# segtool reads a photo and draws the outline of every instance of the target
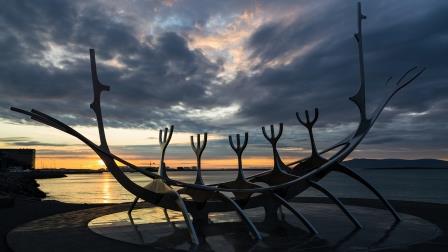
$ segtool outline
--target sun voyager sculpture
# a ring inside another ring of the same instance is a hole
[[[28,111],[13,107],[10,110],[30,116],[32,120],[48,125],[75,137],[87,145],[103,160],[109,171],[122,186],[136,197],[129,211],[130,216],[138,198],[162,208],[182,212],[193,244],[200,244],[198,234],[204,226],[209,225],[207,217],[209,213],[235,211],[246,226],[253,239],[260,240],[264,238],[243,210],[259,207],[264,208],[265,222],[277,221],[280,206],[286,208],[303,223],[310,233],[317,234],[318,230],[296,209],[289,202],[310,187],[323,193],[339,207],[356,228],[362,228],[362,224],[353,216],[339,199],[317,182],[332,172],[336,172],[349,176],[362,184],[375,194],[398,222],[401,218],[388,201],[371,185],[359,175],[341,163],[360,143],[370,130],[382,111],[395,94],[423,73],[424,68],[414,67],[403,74],[371,115],[366,113],[365,90],[365,81],[363,51],[362,22],[366,17],[362,14],[360,2],[358,5],[358,30],[355,34],[359,54],[360,82],[359,90],[350,99],[359,110],[359,122],[356,130],[335,144],[319,152],[314,141],[313,128],[320,113],[316,108],[312,119],[307,110],[304,117],[296,113],[298,121],[308,130],[311,144],[311,156],[287,165],[283,162],[277,149],[277,144],[283,132],[282,122],[275,128],[273,124],[267,129],[262,126],[262,132],[267,141],[271,144],[273,153],[273,166],[270,170],[248,177],[243,174],[242,155],[248,143],[248,132],[243,135],[229,136],[229,142],[238,159],[238,171],[235,180],[214,184],[204,184],[201,173],[201,156],[207,144],[207,133],[197,135],[195,140],[191,135],[191,145],[197,159],[197,169],[195,183],[187,183],[170,178],[167,174],[164,160],[166,151],[174,131],[174,125],[159,131],[159,141],[161,149],[160,165],[157,173],[141,168],[121,158],[110,151],[104,129],[101,107],[101,92],[110,90],[109,86],[104,85],[100,82],[97,74],[94,49],[90,49],[90,57],[93,88],[93,101],[90,106],[95,113],[99,133],[100,145],[96,144],[68,125],[42,112],[32,109]],[[148,177],[151,181],[147,186],[141,186],[132,181],[117,165],[117,161]],[[336,151],[328,160],[321,155],[330,151]],[[230,198],[225,192],[233,194]]]

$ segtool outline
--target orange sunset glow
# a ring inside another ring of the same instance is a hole
[[[44,35],[35,36],[43,39],[30,58],[21,59],[24,66],[37,69],[26,73],[4,71],[10,78],[0,79],[5,107],[14,106],[41,110],[69,124],[89,138],[97,142],[98,136],[93,113],[88,107],[91,98],[88,48],[95,48],[102,82],[112,88],[102,96],[106,133],[111,149],[121,157],[141,166],[159,166],[158,129],[174,124],[176,129],[166,155],[166,164],[171,167],[196,165],[189,136],[209,131],[209,143],[203,157],[205,169],[235,168],[235,156],[227,141],[228,135],[249,132],[249,145],[244,162],[245,167],[268,167],[272,165],[270,146],[262,136],[260,127],[285,122],[285,133],[279,143],[279,151],[285,161],[294,161],[308,155],[310,145],[306,130],[297,123],[294,113],[306,109],[321,108],[322,114],[316,126],[317,146],[322,149],[343,138],[356,124],[356,111],[348,99],[354,92],[359,78],[355,75],[348,77],[338,68],[356,69],[356,61],[353,55],[353,41],[347,41],[354,29],[348,21],[336,15],[321,15],[319,6],[324,3],[302,4],[271,3],[259,1],[249,1],[224,7],[217,3],[204,18],[180,10],[188,9],[187,2],[167,1],[141,4],[149,6],[142,8],[112,2],[101,4],[106,13],[114,13],[113,25],[106,25],[123,31],[117,40],[112,30],[90,32],[89,27],[82,27],[88,35],[70,36],[60,40]],[[414,158],[417,150],[419,158],[447,158],[440,143],[430,140],[429,132],[438,132],[444,125],[439,125],[434,129],[422,119],[443,111],[443,100],[417,108],[412,104],[413,94],[427,94],[420,89],[428,83],[410,89],[397,104],[385,108],[387,119],[369,135],[373,144],[360,146],[349,158]],[[0,148],[36,148],[36,168],[103,168],[104,166],[93,153],[80,142],[69,136],[13,114],[5,109],[0,116]],[[375,94],[367,98],[374,100],[384,88],[376,83],[381,76],[388,76],[403,69],[383,69],[381,57],[369,58],[375,76],[368,86],[375,89]],[[366,46],[367,53],[381,51],[377,42],[369,40]],[[409,60],[409,65],[431,65],[417,56]],[[389,137],[395,135],[396,124],[406,137]],[[352,5],[342,5],[340,12],[349,13]],[[73,10],[80,11],[88,6],[74,4]],[[116,41],[114,49],[100,41]],[[385,27],[389,25],[372,22],[369,27]],[[29,49],[35,40],[22,42]],[[407,40],[418,41],[420,37],[412,37]],[[438,66],[434,66],[432,72],[437,73]],[[398,35],[389,39],[400,40]],[[442,83],[434,79],[429,83]]]

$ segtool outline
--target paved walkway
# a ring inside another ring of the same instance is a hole
[[[18,252],[25,251],[59,251],[61,248],[64,251],[138,251],[155,251],[157,248],[122,242],[104,237],[93,232],[87,227],[89,221],[103,215],[110,214],[127,210],[127,204],[121,204],[87,209],[60,214],[33,221],[15,229],[8,236],[8,242],[11,248]],[[437,223],[441,231],[439,237],[430,241],[425,242],[422,244],[406,247],[406,251],[447,251],[448,247],[448,220],[446,216],[448,205],[397,201],[391,203],[397,207],[398,212],[419,216],[433,223]],[[346,203],[360,206],[379,207],[378,202],[372,200],[354,199],[345,199]],[[305,201],[325,203],[321,198],[311,199]],[[331,249],[325,249],[321,246],[317,251],[326,251]],[[166,247],[158,249],[166,252]],[[240,239],[249,239],[246,236]],[[345,224],[349,226],[350,222]]]

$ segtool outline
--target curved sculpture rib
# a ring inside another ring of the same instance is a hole
[[[109,89],[100,83],[99,82],[96,73],[95,55],[93,50],[90,51],[91,61],[92,77],[94,93],[94,102],[90,105],[96,114],[101,144],[98,146],[75,130],[61,122],[43,113],[36,110],[32,110],[29,112],[15,108],[10,109],[14,111],[29,115],[32,119],[56,128],[65,132],[77,138],[82,141],[88,146],[93,149],[106,165],[109,170],[121,185],[127,190],[138,197],[152,203],[156,203],[165,200],[168,205],[174,200],[175,204],[172,208],[182,212],[191,236],[192,243],[198,244],[198,239],[195,231],[187,212],[185,212],[185,205],[178,194],[173,191],[173,193],[159,193],[148,190],[136,184],[125,175],[115,163],[115,159],[111,154],[108,147],[104,132],[104,127],[102,121],[100,98],[101,92]],[[152,178],[157,178],[151,174],[151,175]],[[175,194],[178,198],[172,196]]]
[[[313,234],[318,234],[318,232],[316,228],[309,222],[307,218],[306,218],[298,211],[292,206],[284,199],[278,195],[274,193],[273,194],[274,198],[277,200],[294,215],[300,220],[301,220],[309,231]]]
[[[232,206],[240,217],[243,222],[245,223],[249,230],[256,240],[262,240],[262,237],[260,233],[253,223],[247,216],[241,208],[235,201],[231,199],[227,196],[222,193],[218,192],[218,197],[220,197],[223,201],[227,202],[232,205]]]
[[[187,209],[184,202],[180,196],[176,192],[176,200],[175,198],[176,203],[180,209],[185,220],[188,230],[189,231],[192,243],[197,245],[200,244],[197,234],[190,217]]]
[[[37,110],[27,111],[13,107],[11,107],[11,110],[20,113],[30,116],[32,120],[34,120],[55,128],[60,130],[77,138],[83,142],[88,146],[96,153],[98,154],[100,158],[105,157],[109,158],[109,159],[118,161],[141,173],[142,174],[154,179],[162,179],[159,175],[140,168],[129,162],[121,158],[110,152],[104,150],[75,130],[59,121],[41,112],[38,112],[42,115],[36,114]],[[177,186],[207,191],[240,192],[238,191],[255,193],[258,192],[265,192],[277,189],[282,187],[284,185],[279,185],[272,188],[244,189],[237,190],[237,189],[220,188],[204,185],[197,185],[171,179],[172,178],[167,178],[166,180],[169,185]]]
[[[342,173],[346,175],[359,182],[366,187],[377,196],[386,207],[392,214],[397,222],[401,220],[401,219],[396,211],[392,206],[375,188],[363,178],[355,172],[350,169],[346,168],[347,167],[340,166],[340,168],[335,170]]]
[[[355,226],[357,228],[362,228],[362,226],[359,222],[350,212],[341,201],[330,192],[322,186],[317,183],[313,182],[314,181],[309,181],[310,185],[314,188],[318,190],[324,194],[334,202],[337,204],[337,205],[349,219]]]
[[[259,193],[278,190],[304,181],[325,170],[346,157],[359,143],[359,138],[357,138],[352,142],[345,144],[342,150],[336,155],[335,155],[324,164],[318,168],[305,175],[284,183],[272,186],[247,189],[242,189],[220,188],[204,185],[197,185],[175,180],[169,178],[166,180],[169,185],[189,188],[208,191],[255,193]],[[12,107],[11,110],[30,116],[32,119],[65,132],[77,138],[83,142],[88,146],[104,160],[116,160],[145,175],[152,178],[160,179],[161,177],[153,173],[140,168],[125,160],[111,153],[104,150],[70,127],[62,123],[51,117],[40,112],[42,114],[52,119],[50,120],[35,113],[24,110]],[[122,173],[115,163],[105,162],[106,166],[116,167],[118,172]],[[139,190],[143,190],[143,193],[148,191],[138,185]],[[133,194],[136,190],[132,189],[131,191]],[[128,181],[129,179],[123,174],[123,175]],[[55,121],[59,122],[59,124],[54,122]]]

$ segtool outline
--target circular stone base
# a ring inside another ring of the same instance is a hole
[[[202,242],[198,249],[208,251],[245,251],[249,250],[260,251],[269,251],[273,249],[295,251],[299,250],[348,251],[354,250],[359,251],[392,248],[401,248],[431,240],[442,233],[437,226],[419,217],[400,213],[401,222],[396,223],[390,212],[374,208],[355,206],[348,206],[349,210],[359,221],[363,225],[363,229],[356,229],[350,221],[337,206],[330,204],[306,203],[293,203],[293,207],[301,212],[318,230],[319,234],[314,236],[309,234],[303,224],[287,210],[283,209],[283,217],[274,223],[264,223],[264,210],[261,208],[245,210],[249,218],[253,221],[263,237],[263,241],[256,241],[252,239],[246,227],[234,212],[220,213],[213,213],[209,214],[210,224],[203,227],[199,235]],[[162,249],[175,249],[186,250],[194,248],[190,242],[190,238],[181,214],[173,211],[168,211],[169,223],[162,209],[158,208],[144,208],[134,210],[132,214],[133,218],[129,218],[126,211],[119,212],[99,217],[90,221],[89,228],[95,233],[108,238],[128,243]]]

